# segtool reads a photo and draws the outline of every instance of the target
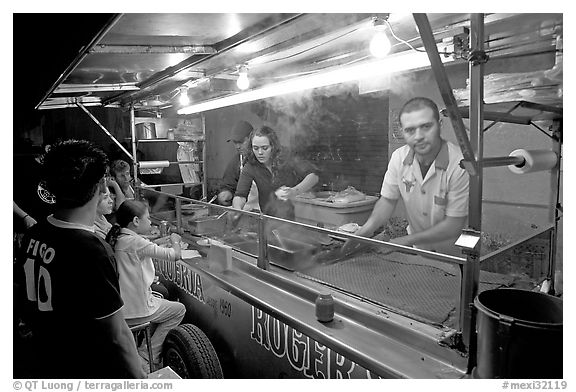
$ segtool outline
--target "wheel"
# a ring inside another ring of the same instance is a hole
[[[169,366],[181,377],[186,379],[195,378],[223,378],[223,374],[220,363],[215,350],[208,338],[198,327],[191,324],[182,324],[168,333],[163,345],[163,362],[164,366]]]

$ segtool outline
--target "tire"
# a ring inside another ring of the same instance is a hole
[[[182,324],[169,332],[163,344],[163,362],[164,366],[169,366],[181,377],[185,379],[202,378],[209,379],[216,378],[223,378],[223,372],[218,357],[214,348],[205,334],[196,326],[192,324]]]

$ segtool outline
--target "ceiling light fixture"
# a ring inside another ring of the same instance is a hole
[[[237,85],[239,89],[244,90],[248,89],[250,84],[250,82],[248,76],[248,70],[247,66],[243,65],[238,68],[238,70],[239,76],[237,80]]]
[[[375,33],[370,42],[369,48],[372,55],[377,58],[382,58],[388,55],[389,51],[390,53],[391,46],[390,42],[385,32],[386,28],[385,24],[385,20],[379,17],[374,17],[372,22],[374,27]]]
[[[188,96],[188,87],[186,86],[184,86],[179,88],[180,93],[179,91],[180,96],[179,97],[179,101],[182,106],[185,106],[190,104],[190,100]]]
[[[329,70],[284,81],[267,85],[259,88],[230,95],[195,104],[181,109],[176,112],[181,115],[192,114],[267,98],[335,84],[353,81],[404,71],[428,67],[430,63],[426,52],[410,51],[391,55],[383,59],[354,64],[346,66],[339,66]],[[454,61],[452,57],[442,57],[441,62],[446,63]]]

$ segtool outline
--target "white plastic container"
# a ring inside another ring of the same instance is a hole
[[[343,204],[339,203],[332,203],[316,199],[312,199],[296,198],[293,200],[295,208],[295,215],[296,221],[313,225],[320,225],[327,228],[335,228],[347,223],[356,223],[360,225],[364,224],[370,215],[377,200],[376,196],[366,196],[365,200]]]

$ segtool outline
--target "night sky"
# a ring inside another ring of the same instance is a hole
[[[13,99],[13,107],[14,113],[13,124],[15,137],[22,132],[35,127],[39,122],[41,112],[33,109],[77,55],[82,47],[88,44],[110,18],[113,14],[71,14],[31,14],[15,13],[13,17]]]

